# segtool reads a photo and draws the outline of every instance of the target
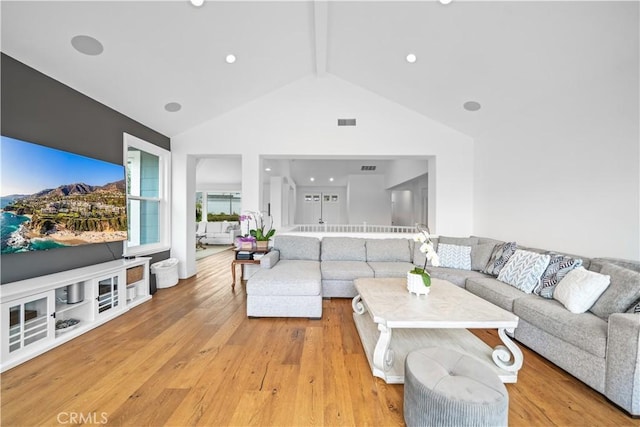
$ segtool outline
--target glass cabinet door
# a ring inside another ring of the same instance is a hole
[[[8,328],[2,328],[3,333],[2,346],[3,352],[2,359],[5,360],[8,356],[37,343],[42,343],[54,337],[54,322],[53,315],[55,304],[53,291],[48,293],[36,295],[2,305],[2,323],[7,322],[9,326]]]
[[[120,279],[119,275],[117,275],[97,280],[96,300],[97,300],[96,308],[98,316],[114,312],[121,308],[121,298],[119,288]]]

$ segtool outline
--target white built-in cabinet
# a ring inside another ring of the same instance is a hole
[[[149,257],[141,257],[129,260],[117,260],[6,284],[0,287],[0,371],[4,371],[70,340],[120,315],[135,306],[152,298],[149,292]]]

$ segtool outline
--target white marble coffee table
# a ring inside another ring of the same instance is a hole
[[[523,353],[505,332],[512,333],[519,323],[517,316],[447,281],[433,278],[430,294],[417,297],[407,291],[405,278],[367,278],[355,280],[354,284],[359,294],[353,300],[354,320],[374,376],[380,377],[388,383],[404,383],[404,361],[409,351],[422,347],[437,346],[449,348],[469,354],[492,366],[503,382],[512,383],[517,382],[517,374],[523,363]],[[493,349],[466,329],[491,329],[496,328],[503,344]]]

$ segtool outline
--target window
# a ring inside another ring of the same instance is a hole
[[[127,195],[128,229],[129,238],[125,250],[125,255],[134,255],[149,254],[170,249],[170,190],[169,186],[170,172],[170,152],[157,146],[125,133],[124,138],[125,154],[127,162]]]
[[[241,210],[241,198],[240,193],[207,193],[207,212],[215,214],[225,214],[230,215],[235,214],[239,214]]]

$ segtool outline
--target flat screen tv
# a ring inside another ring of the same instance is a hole
[[[0,164],[1,254],[18,253],[80,245],[127,240],[127,227],[125,169],[123,165],[115,164],[8,137],[0,136]]]

